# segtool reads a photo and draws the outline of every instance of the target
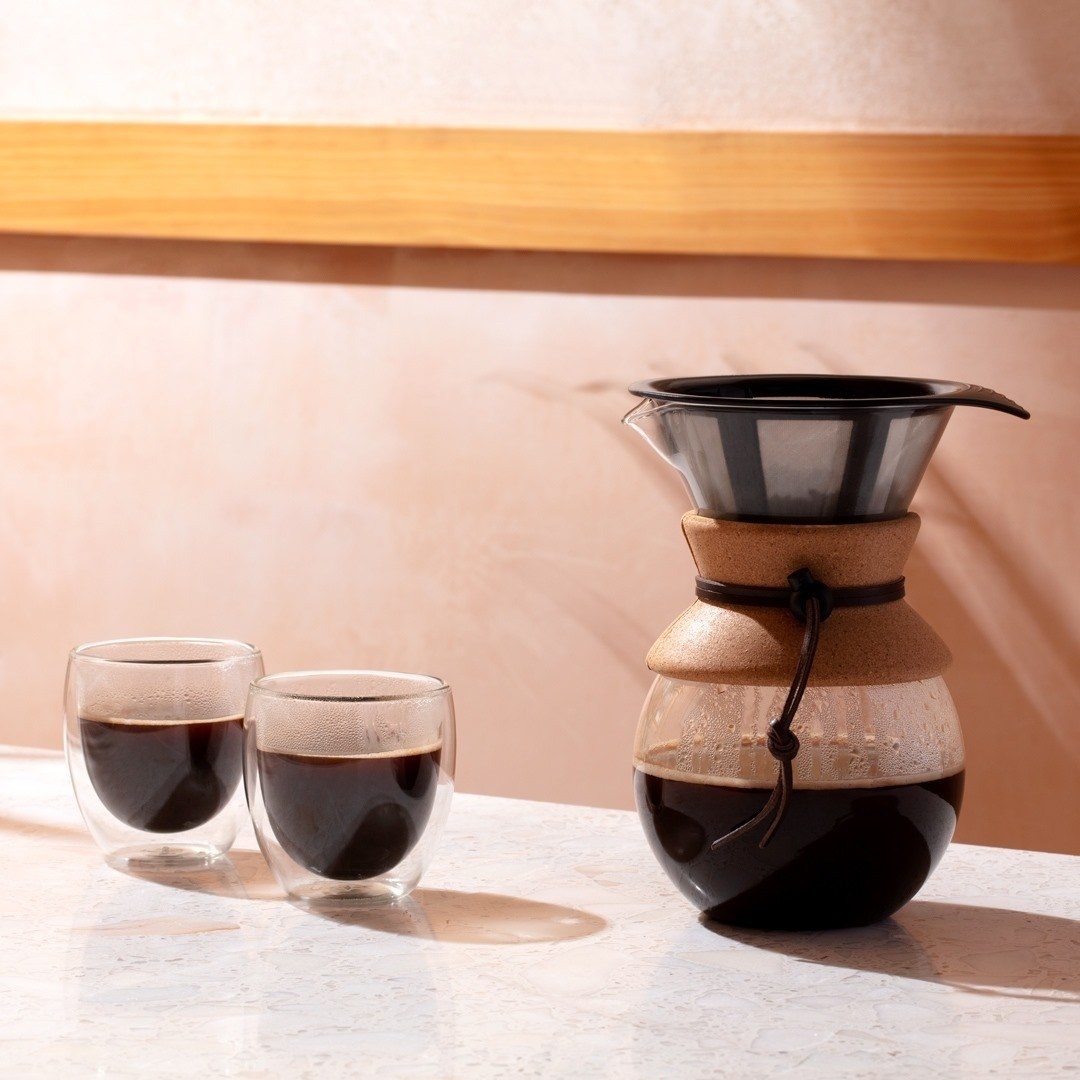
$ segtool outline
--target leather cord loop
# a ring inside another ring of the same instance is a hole
[[[764,807],[752,818],[713,842],[712,849],[716,850],[757,827],[772,815],[773,819],[758,846],[764,848],[776,832],[785,816],[793,784],[793,762],[801,744],[791,728],[809,680],[822,626],[835,607],[889,603],[904,597],[904,579],[873,586],[833,589],[816,578],[808,568],[801,568],[788,577],[788,590],[720,583],[701,578],[697,579],[697,597],[705,602],[734,605],[787,607],[805,626],[798,662],[781,714],[770,722],[766,740],[767,749],[779,766],[776,786]]]
[[[791,590],[789,596],[789,610],[802,622],[806,622],[807,614],[807,604],[812,598],[818,600],[818,614],[821,621],[826,620],[834,608],[836,601],[834,591],[824,583],[816,579],[808,568],[803,568],[788,577]]]
[[[731,606],[788,607],[803,622],[802,601],[794,599],[792,587],[761,587],[719,582],[699,576],[696,580],[696,594],[698,599],[708,603]],[[901,577],[893,581],[877,585],[840,588],[831,588],[814,578],[815,586],[828,593],[831,600],[830,612],[837,607],[871,606],[903,599],[905,595],[905,579]],[[811,571],[805,569],[796,572],[792,577]]]

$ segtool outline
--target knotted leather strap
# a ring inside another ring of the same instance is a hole
[[[765,806],[752,818],[713,842],[714,850],[753,830],[775,812],[773,819],[758,845],[762,849],[769,843],[785,816],[793,783],[792,762],[799,750],[799,740],[791,728],[810,677],[822,625],[836,607],[876,605],[902,599],[905,594],[904,578],[878,585],[834,589],[815,578],[809,569],[803,568],[788,576],[788,588],[759,587],[717,582],[702,578],[697,578],[697,597],[707,603],[737,606],[787,607],[805,626],[797,667],[781,714],[770,721],[766,744],[769,752],[779,764],[777,783]]]

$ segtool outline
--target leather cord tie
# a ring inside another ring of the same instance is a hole
[[[876,605],[902,599],[905,593],[904,578],[878,585],[833,589],[817,579],[808,568],[803,568],[788,576],[788,589],[726,584],[702,578],[697,578],[697,597],[707,603],[737,606],[786,606],[805,626],[797,667],[781,714],[770,721],[766,742],[769,752],[779,765],[777,782],[769,799],[758,814],[713,842],[713,851],[749,832],[775,814],[759,845],[763,850],[775,834],[786,813],[792,788],[792,762],[799,750],[799,740],[791,728],[809,680],[820,635],[820,627],[836,607]]]

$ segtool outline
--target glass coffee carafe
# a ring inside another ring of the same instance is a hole
[[[667,379],[635,384],[630,390],[644,401],[624,418],[682,476],[695,508],[682,523],[697,569],[697,601],[658,638],[646,660],[656,676],[642,711],[635,742],[635,796],[652,852],[685,896],[712,919],[735,925],[788,929],[863,925],[891,915],[917,892],[940,859],[953,834],[964,786],[964,747],[957,714],[942,675],[951,660],[947,647],[905,601],[903,569],[920,525],[909,504],[955,405],[976,405],[1027,417],[1020,406],[989,390],[957,383],[864,377],[786,375]]]

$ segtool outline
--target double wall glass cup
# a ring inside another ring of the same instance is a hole
[[[236,641],[206,639],[144,638],[101,642],[77,647],[69,656],[65,693],[65,749],[77,801],[88,829],[112,866],[152,869],[186,868],[205,865],[224,855],[234,841],[244,810],[241,789],[243,750],[243,713],[249,686],[264,673],[261,655],[253,646]]]
[[[455,763],[455,725],[451,689],[441,680],[432,676],[374,671],[328,671],[278,674],[261,679],[251,687],[245,719],[245,782],[249,807],[259,845],[276,878],[292,899],[302,902],[376,902],[396,899],[412,891],[428,864],[450,807]]]

